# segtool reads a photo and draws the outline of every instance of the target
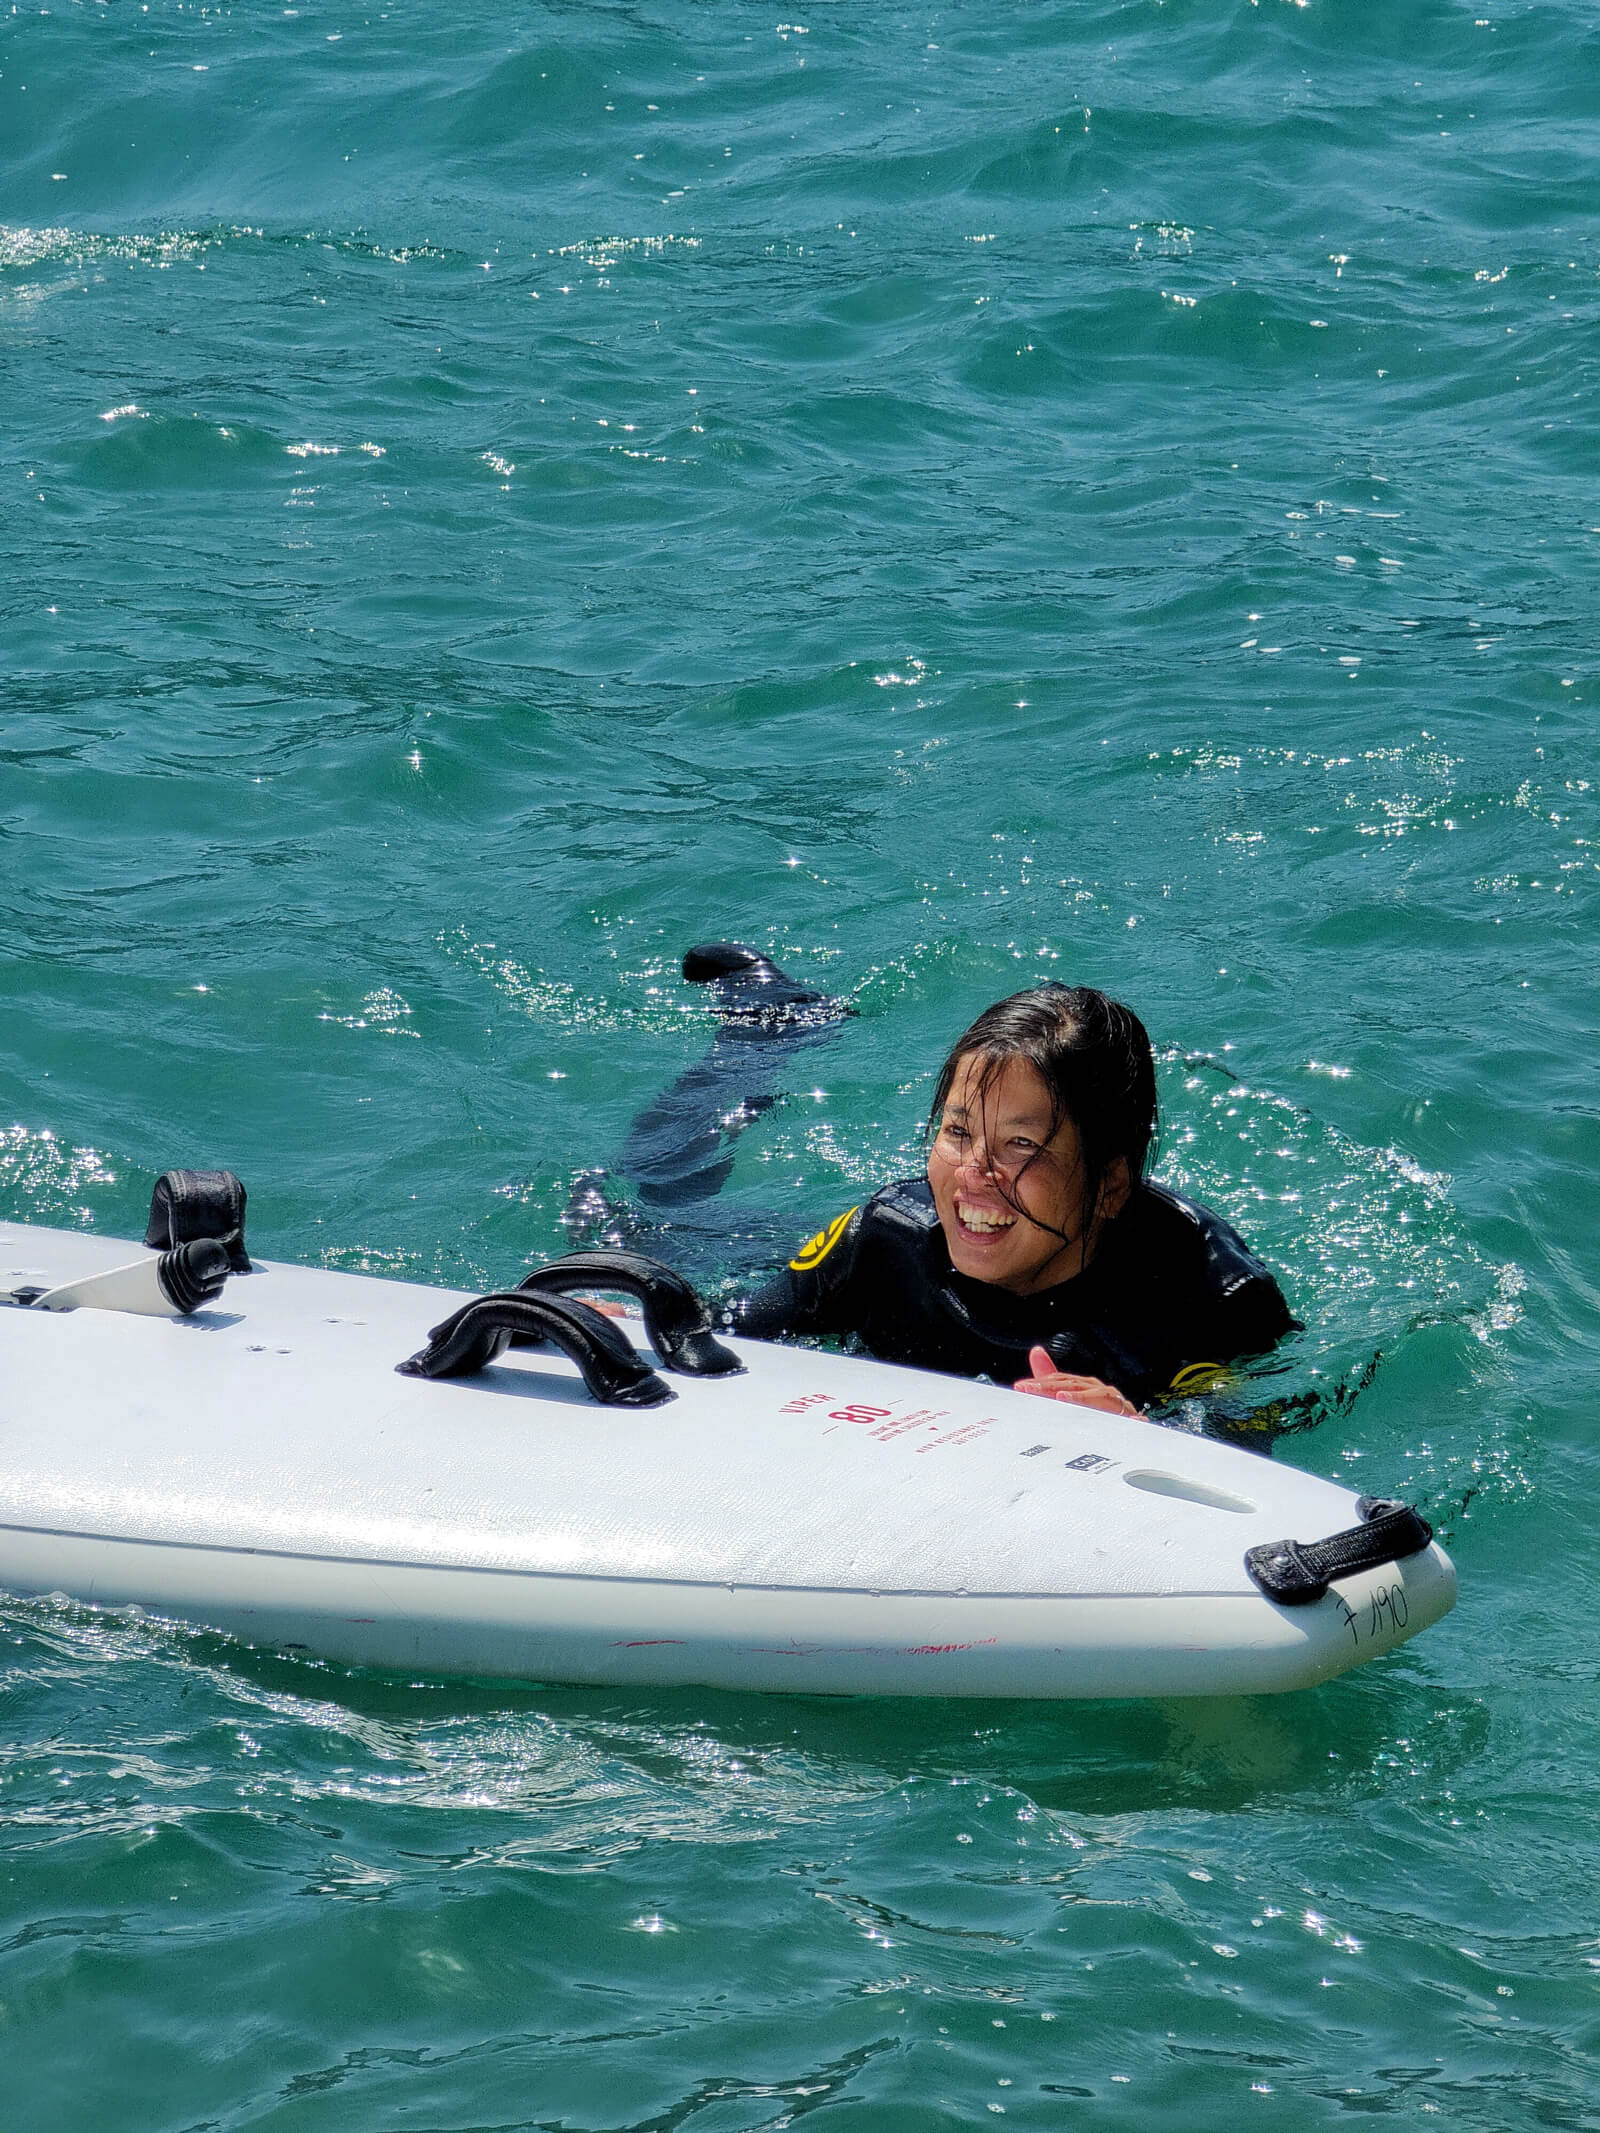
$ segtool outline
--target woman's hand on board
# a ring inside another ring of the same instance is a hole
[[[1031,1376],[1016,1383],[1013,1390],[1062,1401],[1119,1416],[1138,1417],[1142,1412],[1117,1388],[1101,1380],[1058,1370],[1047,1349],[1038,1344],[1030,1350],[1029,1361]]]

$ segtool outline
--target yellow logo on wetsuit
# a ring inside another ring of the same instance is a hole
[[[1216,1391],[1235,1381],[1234,1374],[1218,1362],[1198,1362],[1187,1366],[1178,1373],[1170,1384],[1164,1397],[1190,1397]]]
[[[814,1270],[835,1246],[858,1210],[856,1206],[846,1211],[805,1243],[790,1264],[791,1269],[798,1272],[809,1272]]]

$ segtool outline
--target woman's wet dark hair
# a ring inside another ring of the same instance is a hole
[[[1126,1157],[1130,1181],[1137,1185],[1153,1157],[1160,1130],[1151,1041],[1135,1013],[1097,989],[1052,983],[1012,995],[988,1008],[957,1040],[941,1068],[930,1107],[928,1132],[936,1135],[961,1060],[975,1054],[982,1062],[978,1087],[980,1101],[1010,1061],[1023,1060],[1036,1071],[1049,1093],[1052,1107],[1051,1137],[1069,1120],[1076,1130],[1084,1164],[1081,1234],[1086,1234],[1098,1210],[1107,1172],[1118,1155]]]

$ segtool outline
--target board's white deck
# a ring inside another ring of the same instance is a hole
[[[967,1693],[1137,1693],[1156,1676],[1187,1686],[1181,1653],[1218,1655],[1200,1690],[1318,1677],[1397,1642],[1450,1605],[1454,1579],[1437,1549],[1354,1584],[1403,1594],[1363,1632],[1336,1615],[1336,1595],[1308,1610],[1270,1607],[1246,1577],[1244,1549],[1289,1535],[1311,1539],[1355,1522],[1354,1497],[1330,1482],[1188,1435],[960,1380],[806,1350],[734,1341],[749,1374],[719,1381],[668,1377],[679,1398],[654,1410],[598,1407],[564,1357],[516,1350],[473,1379],[428,1383],[393,1369],[464,1296],[414,1285],[274,1264],[186,1321],[0,1309],[0,1582],[166,1606],[176,1613],[281,1636],[341,1655],[587,1678],[688,1679],[799,1686],[785,1640],[837,1665],[799,1669],[809,1686],[929,1687],[927,1666],[885,1667],[886,1653],[970,1657],[941,1671]],[[138,1254],[119,1241],[10,1226],[0,1230],[0,1289],[79,1278]],[[388,1589],[366,1639],[348,1634],[350,1582]]]

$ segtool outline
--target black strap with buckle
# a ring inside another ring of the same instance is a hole
[[[1249,1576],[1267,1597],[1285,1606],[1310,1605],[1324,1596],[1334,1581],[1417,1553],[1431,1543],[1434,1529],[1415,1509],[1397,1500],[1358,1498],[1362,1524],[1316,1541],[1302,1542],[1290,1539],[1259,1545],[1246,1551],[1244,1561]]]

